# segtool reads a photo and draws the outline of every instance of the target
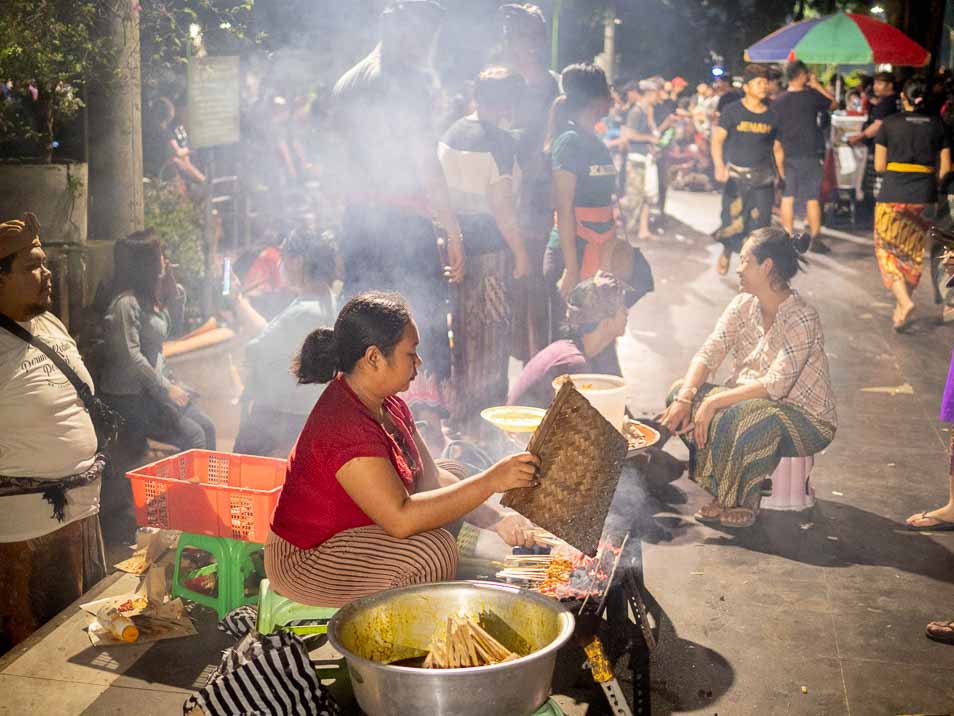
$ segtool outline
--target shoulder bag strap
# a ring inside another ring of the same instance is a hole
[[[55,365],[74,387],[88,412],[93,412],[93,393],[89,385],[80,378],[64,359],[42,340],[35,336],[4,314],[0,314],[0,326],[43,353]]]

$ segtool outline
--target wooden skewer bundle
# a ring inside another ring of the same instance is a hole
[[[445,631],[436,634],[429,645],[429,652],[423,664],[423,668],[460,668],[486,666],[516,659],[520,656],[510,651],[479,626],[476,621],[465,617],[449,617]]]
[[[569,580],[572,569],[572,561],[547,555],[529,555],[525,556],[510,556],[505,559],[505,568],[496,573],[497,578],[527,582],[531,589],[539,589],[540,585],[547,584],[553,589],[559,584],[564,583]]]

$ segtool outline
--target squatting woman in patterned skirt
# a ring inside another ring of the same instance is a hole
[[[765,228],[754,231],[743,246],[739,268],[740,295],[729,304],[711,335],[693,359],[684,379],[673,387],[661,423],[684,439],[691,450],[690,477],[713,495],[713,500],[695,515],[698,520],[735,528],[752,526],[757,516],[761,482],[773,473],[782,457],[810,456],[826,448],[835,435],[837,419],[819,313],[788,285],[801,267],[801,253],[808,249],[809,237],[792,238],[780,229]],[[706,383],[728,357],[732,375],[723,387]]]

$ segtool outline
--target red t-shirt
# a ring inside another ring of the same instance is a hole
[[[360,457],[388,457],[410,495],[415,492],[422,462],[413,437],[415,429],[413,417],[406,403],[398,397],[388,397],[383,405],[401,436],[405,449],[381,426],[340,375],[328,385],[314,407],[289,457],[285,483],[272,517],[271,528],[278,536],[302,549],[312,549],[342,531],[374,524],[346,492],[337,479],[336,472],[352,459]]]

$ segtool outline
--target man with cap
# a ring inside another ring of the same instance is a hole
[[[52,276],[46,265],[36,216],[27,212],[22,219],[0,223],[0,472],[0,653],[20,642],[98,581],[106,571],[99,520],[100,477],[106,461],[97,453],[97,438],[90,416],[72,383],[45,354],[9,329],[19,326],[52,348],[91,389],[93,384],[75,343],[61,322],[49,312],[52,302]]]
[[[717,272],[721,275],[727,274],[732,253],[739,253],[743,240],[754,230],[771,224],[776,166],[781,167],[783,162],[782,148],[776,137],[779,123],[777,115],[765,104],[769,86],[767,72],[763,66],[751,64],[746,67],[743,77],[745,95],[741,101],[731,104],[721,112],[719,126],[713,129],[711,152],[716,182],[724,183],[722,207],[722,225],[713,237],[724,245],[717,262]]]
[[[568,297],[566,319],[561,329],[562,337],[542,350],[529,361],[510,390],[507,404],[546,408],[554,397],[553,380],[564,374],[597,373],[621,375],[616,351],[616,339],[625,335],[629,308],[652,288],[646,287],[638,291],[618,280],[610,273],[599,271],[596,275],[579,283]]]

